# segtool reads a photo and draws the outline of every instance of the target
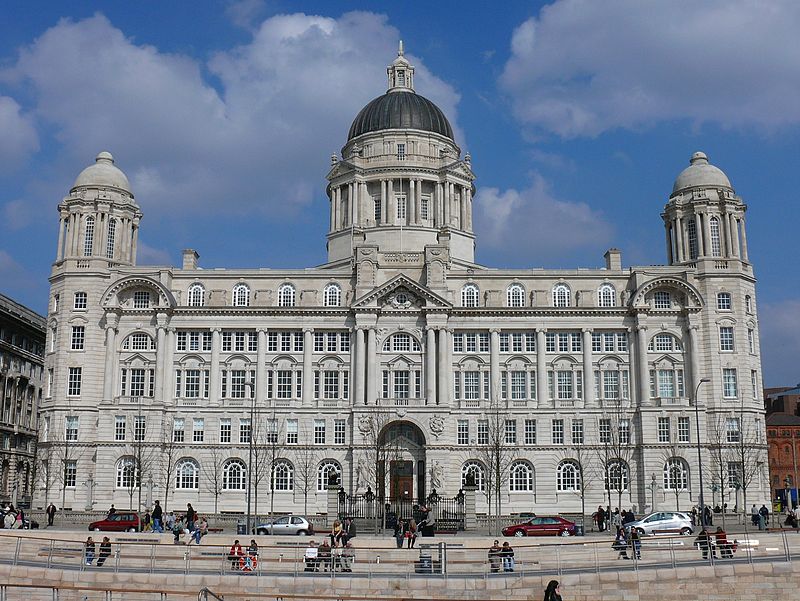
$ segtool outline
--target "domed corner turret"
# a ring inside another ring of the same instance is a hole
[[[692,154],[689,166],[684,169],[677,177],[674,183],[671,197],[688,190],[699,188],[724,188],[732,194],[734,191],[729,179],[723,171],[717,167],[709,163],[707,155],[704,152],[698,151]]]
[[[128,179],[124,172],[116,166],[113,156],[109,151],[102,151],[96,156],[95,163],[85,168],[77,177],[71,189],[71,193],[81,188],[110,188],[118,190],[133,199],[134,196]]]

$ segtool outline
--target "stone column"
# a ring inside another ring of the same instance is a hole
[[[267,397],[267,382],[266,359],[266,328],[258,328],[257,333],[257,354],[256,377],[256,401],[264,401]],[[213,341],[212,346],[213,349]]]
[[[734,214],[728,215],[729,219],[729,226],[732,243],[732,254],[734,257],[741,258],[739,243],[738,221]]]
[[[635,392],[638,388],[639,377],[635,368],[636,364],[635,354],[636,356],[636,345],[634,344],[632,334],[633,330],[630,327],[626,329],[628,340],[628,349],[629,397],[632,401],[635,397]]]
[[[355,350],[355,356],[351,351],[351,371],[353,374],[353,405],[364,405],[365,376],[366,368],[364,327],[355,327],[355,343],[353,347]]]
[[[590,406],[595,400],[595,389],[594,372],[592,358],[592,328],[585,328],[582,330],[583,372],[583,391],[585,406]]]
[[[414,179],[409,179],[409,189],[407,205],[407,223],[411,225],[415,224],[416,220],[416,183]]]
[[[310,406],[313,401],[313,366],[312,362],[313,336],[313,328],[303,328],[303,356],[302,377],[303,381],[302,386],[302,406]]]
[[[157,332],[156,365],[156,374],[155,401],[163,401],[164,379],[165,333],[165,326],[162,321],[162,315],[157,315]]]
[[[397,223],[396,199],[394,195],[394,184],[392,178],[387,181],[387,218],[386,223],[390,225]]]
[[[691,378],[687,382],[693,391],[698,384],[701,378],[700,371],[700,349],[697,332],[699,326],[689,324],[687,328],[689,337],[690,349],[690,354]],[[688,390],[686,394],[691,394]]]
[[[447,354],[448,340],[447,329],[443,327],[438,330],[439,341],[438,342],[438,350],[439,363],[438,370],[438,393],[436,403],[440,405],[447,404],[449,397],[449,391],[452,384],[450,377],[450,370],[447,365],[448,352]]]
[[[376,375],[377,367],[376,344],[376,332],[375,327],[369,327],[367,334],[367,355],[365,365],[367,378],[367,395],[366,404],[374,403],[377,398],[377,384]]]
[[[466,219],[467,221],[465,229],[471,233],[473,228],[472,221],[473,216],[472,213],[472,196],[471,185],[465,186],[466,205]]]
[[[132,233],[133,238],[131,244],[131,251],[130,262],[135,265],[136,261],[137,252],[138,244],[138,220],[134,220],[133,228]]]
[[[673,246],[674,226],[674,220],[670,220],[665,230],[666,236],[666,255],[668,264],[673,264],[673,255],[672,250]]]
[[[546,357],[546,343],[545,339],[546,329],[538,328],[536,331],[537,340],[536,344],[537,360],[537,394],[539,406],[544,407],[543,403],[548,402],[547,370]]]
[[[335,231],[336,226],[335,215],[336,217],[335,202],[335,198],[336,196],[334,187],[332,187],[330,191],[330,232]]]
[[[388,213],[387,190],[387,180],[381,180],[381,223],[384,224],[388,223]]]
[[[164,354],[164,373],[163,378],[164,382],[162,390],[164,400],[171,400],[173,396],[170,391],[172,387],[171,384],[174,379],[174,356],[176,344],[176,329],[173,327],[167,327],[167,334],[166,346]]]
[[[467,209],[466,211],[467,206],[466,187],[464,186],[460,186],[461,190],[460,195],[460,221],[459,225],[461,230],[466,231],[467,229],[466,222],[467,224]]]
[[[500,338],[498,329],[490,329],[490,399],[493,404],[500,404],[501,392],[499,346]]]
[[[434,327],[428,326],[426,333],[426,342],[425,355],[426,365],[425,382],[426,404],[432,405],[436,403],[436,348],[435,337],[436,335]]]
[[[221,398],[221,394],[219,378],[219,364],[220,358],[221,332],[221,328],[212,328],[212,344],[211,361],[209,379],[209,401],[218,400]]]
[[[741,219],[741,258],[745,261],[749,261],[748,249],[747,242],[745,222],[744,215]]]
[[[422,180],[418,178],[416,186],[416,200],[415,207],[416,205],[415,223],[420,224],[421,222],[421,214],[422,192]],[[430,214],[431,207],[428,207],[429,212]]]
[[[451,224],[450,214],[451,210],[451,187],[452,185],[448,182],[444,182],[444,196],[443,205],[444,213],[443,211],[444,226],[449,227]]]
[[[106,346],[105,353],[104,376],[104,389],[103,396],[104,400],[111,400],[114,396],[116,339],[116,332],[118,321],[118,316],[114,314],[106,314],[105,337],[105,342]]]
[[[435,186],[435,222],[436,220],[435,227],[441,228],[444,224],[443,201],[444,196],[443,189],[443,184],[439,181]]]
[[[637,355],[638,373],[638,383],[640,402],[640,406],[646,406],[649,402],[649,370],[647,358],[647,325],[637,325],[636,329],[637,335],[637,347],[638,351]]]
[[[683,262],[686,255],[684,245],[683,218],[677,216],[676,221],[676,248],[677,258],[678,262]]]
[[[62,212],[59,219],[59,230],[57,252],[57,261],[61,261],[64,257],[63,246],[64,242],[65,224],[65,217]]]

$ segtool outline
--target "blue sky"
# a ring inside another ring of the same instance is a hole
[[[181,248],[197,248],[203,267],[301,267],[323,263],[328,215],[324,189],[330,154],[342,148],[352,118],[365,103],[385,90],[385,69],[402,37],[408,58],[417,66],[416,88],[446,111],[477,174],[476,221],[479,263],[495,266],[598,267],[608,246],[621,247],[625,266],[665,262],[661,213],[675,178],[697,149],[726,172],[747,205],[748,244],[756,272],[765,385],[790,385],[800,380],[800,263],[793,241],[797,230],[800,145],[800,3],[722,0],[665,2],[562,0],[550,3],[506,2],[499,11],[486,2],[276,2],[255,0],[188,2],[41,2],[6,0],[0,8],[0,291],[43,313],[46,306],[49,268],[56,249],[57,205],[79,173],[100,150],[110,150],[130,179],[143,214],[139,264],[179,264]]]

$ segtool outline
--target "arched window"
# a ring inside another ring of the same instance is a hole
[[[199,489],[199,466],[195,460],[191,459],[183,459],[178,462],[176,469],[176,474],[175,489]]]
[[[570,290],[568,286],[564,284],[557,284],[553,289],[553,307],[570,307]]]
[[[324,306],[329,307],[337,307],[341,305],[341,288],[336,284],[330,284],[325,287],[324,292]]]
[[[284,284],[280,286],[278,293],[278,306],[285,307],[290,307],[295,306],[295,288],[290,284]]]
[[[339,480],[341,483],[341,474],[342,472],[340,464],[336,461],[332,460],[325,460],[320,464],[317,475],[317,491],[320,492],[325,491],[331,474],[334,473],[339,476]]]
[[[682,347],[681,343],[677,337],[669,333],[659,333],[652,338],[648,346],[648,352],[682,352]]]
[[[135,458],[127,456],[119,459],[116,465],[116,487],[129,489],[137,487],[137,475],[135,467]]]
[[[246,486],[246,468],[244,463],[238,459],[231,459],[223,467],[223,490],[245,490]]]
[[[94,217],[90,216],[86,219],[85,226],[84,249],[84,256],[91,256],[93,252],[93,242],[95,221]]]
[[[665,463],[663,471],[663,488],[667,490],[679,491],[688,489],[688,466],[682,458],[672,457]]]
[[[116,219],[110,219],[108,223],[107,239],[106,256],[109,260],[114,258],[115,245],[115,241]]]
[[[272,481],[273,490],[278,491],[291,491],[294,489],[293,470],[291,464],[284,460],[280,460],[274,465]]]
[[[534,483],[533,474],[533,469],[530,463],[521,460],[512,463],[509,474],[509,488],[510,492],[532,492]]]
[[[522,286],[518,284],[511,284],[507,290],[507,307],[525,307],[525,292]]]
[[[602,284],[598,290],[598,307],[612,307],[616,306],[616,295],[614,287],[610,284]]]
[[[461,474],[461,484],[462,488],[467,485],[467,476],[471,475],[474,480],[475,486],[481,491],[485,491],[485,471],[483,465],[478,461],[473,460],[463,463]]]
[[[719,219],[713,215],[709,221],[709,225],[711,241],[711,253],[713,257],[721,257],[720,228]]]
[[[581,487],[581,478],[579,464],[573,460],[565,460],[560,463],[557,469],[557,491],[579,491]]]
[[[698,248],[698,243],[696,222],[694,218],[692,218],[687,220],[686,225],[689,249],[690,260],[694,260],[698,258],[699,253]]]
[[[621,460],[612,460],[607,465],[605,485],[606,490],[619,491],[628,491],[629,471],[627,463]]]
[[[250,290],[248,286],[244,284],[239,284],[234,286],[232,295],[233,301],[233,306],[238,307],[244,307],[249,306],[250,302]]]
[[[478,307],[479,303],[479,290],[477,285],[473,284],[467,284],[462,289],[461,299],[463,307]]]
[[[383,352],[421,352],[421,348],[419,342],[408,333],[400,332],[392,335],[386,340],[383,346]]]
[[[123,341],[122,348],[124,350],[140,351],[155,350],[156,346],[151,336],[144,332],[135,332],[131,334]]]
[[[194,284],[189,287],[187,296],[188,296],[188,306],[199,307],[204,306],[205,302],[205,292],[204,287],[200,284]],[[234,303],[236,300],[236,291],[234,291]]]

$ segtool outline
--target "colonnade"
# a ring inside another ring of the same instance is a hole
[[[331,187],[330,232],[352,227],[395,226],[453,227],[465,231],[472,232],[472,185],[451,181],[435,181],[418,178],[383,178],[367,181],[358,179],[351,182]],[[398,202],[401,198],[405,203],[405,210],[398,210]],[[431,188],[423,195],[423,186]],[[378,210],[374,203],[379,203]]]
[[[57,257],[58,262],[68,258],[87,259],[98,257],[109,260],[134,264],[138,242],[139,220],[138,216],[133,217],[104,212],[83,213],[64,209],[60,211]],[[90,217],[94,219],[94,225],[91,254],[85,256],[86,230],[87,222]],[[112,256],[108,257],[109,235],[113,236],[113,249]],[[117,220],[113,235],[109,231],[109,223],[111,219]]]
[[[702,211],[694,213],[674,216],[667,222],[666,231],[666,249],[669,264],[679,263],[699,258],[714,257],[712,250],[711,218],[716,217],[719,221],[719,255],[715,258],[740,258],[745,261],[749,260],[748,255],[745,222],[744,216],[736,213],[724,212],[720,214]],[[697,257],[692,257],[692,251],[688,231],[688,220],[694,220],[695,224],[696,248]]]

